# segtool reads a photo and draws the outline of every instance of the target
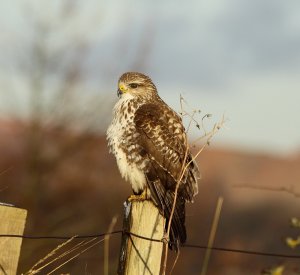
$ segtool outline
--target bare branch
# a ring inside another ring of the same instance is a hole
[[[244,188],[260,190],[267,191],[284,192],[285,192],[294,196],[297,198],[299,198],[300,197],[300,193],[299,193],[295,191],[295,187],[292,185],[291,185],[287,187],[283,186],[279,187],[263,186],[252,185],[248,184],[235,184],[237,185],[233,185],[233,187],[238,188]]]
[[[63,263],[62,263],[55,267],[48,273],[46,274],[51,274],[63,266],[67,263],[76,258],[91,248],[103,241],[104,241],[105,238],[100,239],[97,237],[87,241],[81,241],[65,251],[60,251],[73,241],[75,240],[76,236],[74,236],[62,244],[58,246],[49,253],[43,258],[38,261],[31,269],[24,274],[25,275],[33,275],[39,273],[46,268],[62,259],[66,258]],[[77,254],[73,255],[71,255],[75,253]],[[57,254],[60,253],[62,254]]]
[[[105,236],[104,241],[104,275],[108,275],[109,273],[109,244],[111,233],[112,232],[117,221],[117,216],[114,216],[112,219],[108,229],[108,234]]]
[[[218,225],[221,212],[223,203],[223,197],[219,197],[218,199],[214,217],[208,243],[208,247],[207,247],[203,263],[202,268],[201,275],[205,275],[207,272],[208,264],[210,257],[211,251],[213,246],[216,233]]]
[[[51,257],[53,256],[64,247],[69,243],[73,241],[74,240],[74,236],[73,238],[71,238],[65,242],[59,245],[54,249],[50,252],[44,257],[37,262],[37,263],[33,265],[31,269],[24,274],[27,275],[36,274],[38,273],[45,267],[51,263],[53,262],[51,261],[42,266],[38,268],[37,267],[42,264]]]
[[[167,239],[169,239],[171,225],[175,209],[178,194],[178,190],[181,182],[184,176],[186,171],[191,163],[195,160],[204,149],[208,145],[209,145],[212,138],[221,128],[225,122],[225,118],[223,114],[221,121],[215,124],[213,128],[210,132],[206,132],[200,137],[195,140],[192,144],[196,144],[199,140],[206,139],[206,143],[203,145],[201,147],[198,151],[192,158],[189,162],[186,162],[188,154],[190,151],[189,145],[187,143],[187,138],[185,145],[186,149],[181,170],[180,175],[177,181],[176,187],[174,193],[174,199],[168,223],[166,235]],[[191,114],[185,111],[183,107],[183,103],[187,104],[184,98],[180,94],[180,103],[181,109],[180,113],[181,117],[188,116],[190,120],[189,121],[186,133],[188,133],[193,122],[194,122],[197,128],[200,129],[199,123],[195,118],[196,114],[202,112],[199,110],[193,110]],[[168,243],[165,243],[164,255],[164,259],[162,273],[164,275],[166,274],[167,261],[168,257]],[[212,116],[208,114],[202,117],[202,129],[204,129],[203,124],[203,120]]]

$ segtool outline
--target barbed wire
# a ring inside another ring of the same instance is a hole
[[[139,235],[132,232],[121,230],[114,230],[116,231],[102,233],[98,234],[85,235],[65,236],[34,236],[24,235],[2,234],[1,233],[0,238],[19,238],[33,240],[49,239],[64,240],[73,238],[74,239],[86,239],[102,237],[109,235],[125,234],[136,237],[142,239],[155,242],[166,242],[162,239],[154,239]],[[245,250],[241,249],[237,249],[218,247],[213,246],[213,247],[209,248],[216,251],[218,251],[243,254],[261,256],[266,256],[280,258],[300,259],[300,255],[296,255],[277,253],[257,251]],[[184,248],[207,249],[208,247],[204,245],[192,244],[182,244],[183,249]]]

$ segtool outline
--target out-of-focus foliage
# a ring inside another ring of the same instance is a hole
[[[276,267],[275,267],[269,270],[263,271],[262,274],[265,275],[283,275],[283,273],[284,269],[285,269],[283,265],[281,265]]]
[[[290,237],[286,237],[285,240],[286,245],[290,248],[294,250],[300,246],[300,236],[299,236],[295,238]],[[279,265],[269,270],[263,271],[262,275],[263,274],[280,275],[284,274],[283,271],[288,268],[286,268],[285,265]],[[290,220],[290,223],[293,228],[299,228],[300,223],[298,218],[294,217],[293,216]],[[288,270],[288,272],[292,272],[292,270],[296,270],[295,268],[291,267]],[[298,273],[295,274],[299,274],[299,271]]]
[[[300,220],[298,218],[294,217],[290,219],[292,220],[289,222],[291,222],[291,226],[298,228],[300,228]]]
[[[300,236],[294,239],[290,237],[288,237],[286,238],[286,242],[287,246],[293,249],[294,249],[300,245]]]

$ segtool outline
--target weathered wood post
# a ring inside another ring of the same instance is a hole
[[[23,235],[27,213],[27,211],[23,209],[17,208],[13,206],[0,203],[0,235]],[[0,237],[0,274],[4,274],[13,275],[17,273],[17,269],[19,258],[22,241],[22,238],[8,237]]]
[[[122,240],[119,263],[118,274],[134,275],[139,274],[147,275],[149,274],[156,275],[160,274],[161,260],[163,248],[163,243],[140,238],[129,234],[123,233]],[[151,201],[146,200],[144,201],[134,201],[130,202],[126,201],[124,204],[125,212],[123,226],[123,230],[141,236],[151,239],[162,240],[164,233],[164,225],[165,221],[163,216],[159,212],[157,208]]]

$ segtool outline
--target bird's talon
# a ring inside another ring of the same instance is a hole
[[[138,201],[143,201],[147,200],[146,194],[145,190],[142,194],[138,195],[131,195],[128,199],[129,202]]]

